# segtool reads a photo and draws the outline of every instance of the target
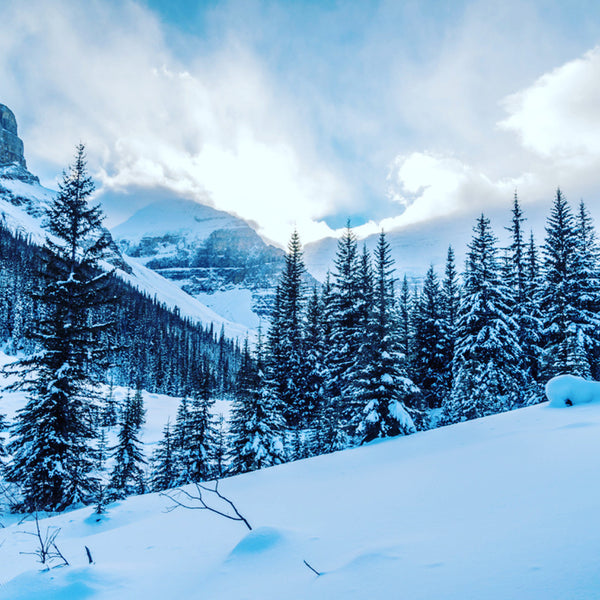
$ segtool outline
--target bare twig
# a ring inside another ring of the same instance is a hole
[[[319,576],[322,574],[319,572],[315,569],[305,560],[303,560],[303,563],[313,572],[318,576]]]
[[[47,526],[45,534],[42,534],[39,524],[39,519],[36,511],[35,518],[36,532],[22,532],[28,535],[34,536],[38,542],[38,548],[32,552],[21,552],[21,554],[37,556],[40,563],[48,567],[52,561],[60,559],[63,565],[69,565],[69,563],[59,549],[56,543],[56,538],[60,532],[60,528]]]
[[[214,488],[209,487],[200,483],[195,483],[197,495],[192,494],[180,487],[172,492],[163,492],[162,495],[170,499],[175,504],[167,509],[169,512],[178,507],[199,510],[207,510],[230,520],[243,522],[249,531],[253,529],[245,517],[243,517],[233,502],[219,491],[219,480],[215,480]],[[216,495],[220,500],[228,505],[233,513],[225,512],[207,504],[203,492],[207,492]]]

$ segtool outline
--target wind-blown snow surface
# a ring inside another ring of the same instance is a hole
[[[179,509],[165,513],[171,501],[158,495],[139,496],[109,507],[108,513],[98,521],[90,507],[42,521],[42,526],[61,526],[58,544],[72,566],[39,573],[34,558],[18,552],[33,550],[34,539],[20,532],[32,530],[32,522],[0,529],[0,597],[14,599],[157,599],[172,598],[228,600],[255,599],[374,599],[378,598],[435,599],[588,599],[600,597],[600,484],[597,477],[600,452],[600,405],[592,404],[556,410],[545,404],[232,478],[221,482],[221,490],[233,499],[255,529],[249,533],[242,525],[203,511]],[[89,546],[96,563],[88,567],[83,545]],[[318,577],[303,564],[304,559],[323,574]]]

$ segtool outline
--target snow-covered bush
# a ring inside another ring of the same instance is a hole
[[[545,392],[551,406],[556,407],[562,407],[576,405],[593,402],[600,402],[600,382],[587,380],[581,377],[572,375],[559,375],[549,380],[546,385]]]

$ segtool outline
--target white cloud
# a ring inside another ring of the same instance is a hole
[[[503,103],[510,116],[500,123],[500,127],[515,132],[525,147],[547,159],[574,168],[585,167],[592,163],[600,163],[600,48],[596,47],[580,58],[569,62],[537,79],[531,86],[507,98]]]
[[[75,143],[85,141],[91,166],[100,184],[108,191],[158,187],[205,202],[259,223],[262,234],[285,244],[295,223],[306,240],[329,228],[316,222],[349,195],[343,181],[318,161],[309,131],[296,119],[290,99],[283,96],[256,58],[234,39],[225,40],[219,49],[183,64],[173,55],[161,25],[152,14],[134,2],[117,3],[95,2],[82,4],[72,0],[49,3],[38,0],[25,4],[15,0],[2,7],[4,25],[0,43],[0,80],[7,82],[7,96],[1,99],[17,113],[30,167],[58,171],[71,160]]]

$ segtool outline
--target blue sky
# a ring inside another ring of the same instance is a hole
[[[70,0],[20,2],[8,0],[0,43],[0,76],[4,84],[2,98],[17,114],[30,166],[49,184],[70,158],[76,142],[83,140],[112,224],[120,221],[155,194],[187,196],[254,220],[262,233],[283,244],[295,225],[307,242],[343,225],[349,217],[366,232],[403,225],[506,201],[517,187],[525,203],[550,199],[557,184],[573,197],[593,198],[598,193],[600,77],[600,9],[596,2],[468,2],[435,0],[396,2],[270,2],[249,0],[234,2],[93,1],[85,4]]]

